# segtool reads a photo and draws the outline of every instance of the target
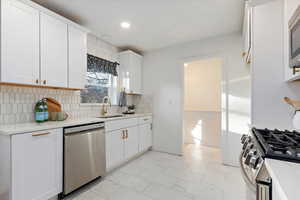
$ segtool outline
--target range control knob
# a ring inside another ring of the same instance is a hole
[[[247,143],[247,145],[244,151],[243,157],[245,158],[252,149],[254,146],[254,144],[250,142],[251,143]]]
[[[249,166],[253,168],[254,169],[256,169],[260,161],[260,157],[257,155],[255,155],[250,158]]]
[[[256,156],[257,152],[255,149],[250,149],[248,154],[246,156],[245,163],[246,165],[250,165],[251,158],[255,156]]]
[[[248,136],[249,135],[243,134],[245,135],[242,135],[241,139],[241,143],[244,144]]]
[[[247,136],[244,142],[242,142],[243,146],[242,148],[244,151],[247,147],[250,142],[251,144],[251,137],[248,136],[248,138]]]

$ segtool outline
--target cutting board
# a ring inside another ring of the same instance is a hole
[[[61,104],[56,100],[53,98],[47,97],[46,100],[48,108],[48,112],[62,112]]]

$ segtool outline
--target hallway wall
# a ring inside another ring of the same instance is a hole
[[[221,70],[222,60],[218,58],[214,58],[212,59],[208,59],[191,62],[186,64],[184,68],[184,111],[221,111]]]
[[[244,64],[241,54],[243,50],[241,32],[224,36],[211,38],[205,40],[195,41],[166,48],[146,53],[144,58],[143,67],[143,95],[151,96],[153,117],[153,149],[159,151],[182,155],[183,139],[183,91],[183,62],[192,61],[200,58],[217,57],[225,58],[222,68],[222,77],[224,77],[222,84],[222,107],[223,118],[222,121],[222,126],[221,143],[223,163],[238,166],[238,158],[241,146],[240,141],[241,134],[247,132],[248,128],[248,121],[243,118],[232,117],[234,113],[241,114],[234,111],[241,107],[246,118],[250,118],[250,84],[249,67]]]

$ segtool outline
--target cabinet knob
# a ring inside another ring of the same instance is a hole
[[[39,79],[36,79],[35,83],[38,84],[39,84]]]
[[[45,81],[44,79],[43,84],[46,84],[46,80]]]

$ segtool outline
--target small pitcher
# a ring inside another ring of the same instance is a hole
[[[300,130],[300,110],[296,110],[294,115],[293,118],[292,123],[293,121],[293,127],[298,130]]]

